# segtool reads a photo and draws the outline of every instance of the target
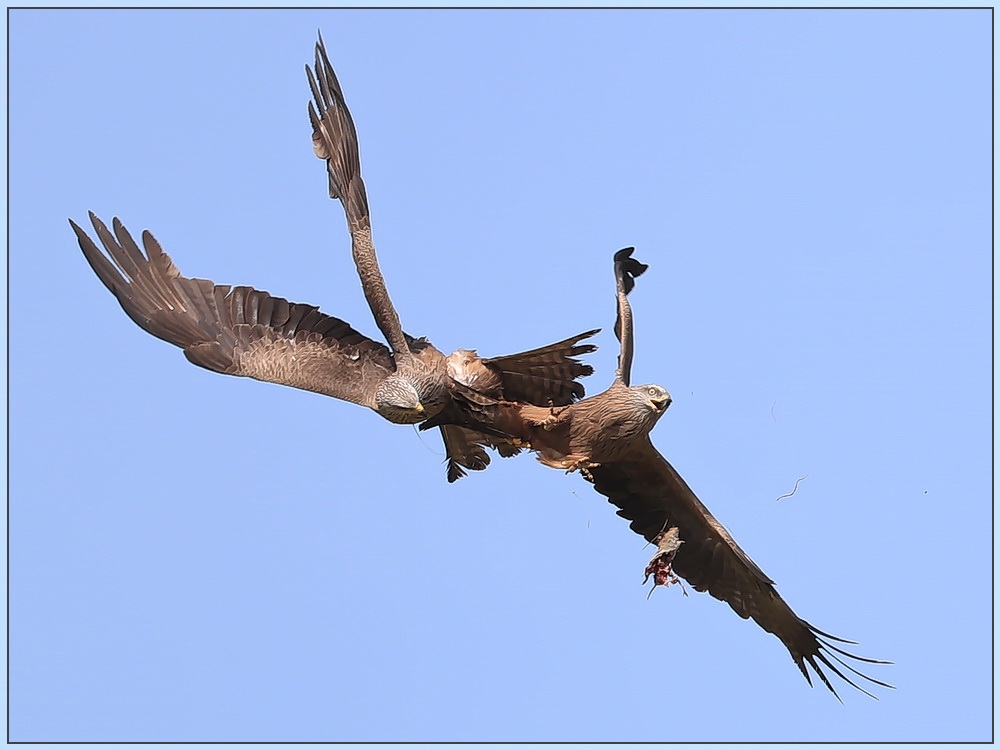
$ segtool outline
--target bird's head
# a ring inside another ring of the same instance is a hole
[[[650,385],[634,386],[629,389],[635,402],[648,413],[654,423],[665,412],[672,402],[672,398],[667,390],[660,385],[648,384]]]
[[[394,373],[382,380],[376,388],[375,397],[376,411],[390,422],[401,424],[415,424],[423,421],[430,416],[422,403],[418,392],[412,380]]]

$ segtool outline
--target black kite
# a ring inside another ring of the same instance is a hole
[[[840,666],[883,688],[892,686],[861,673],[840,657],[873,664],[889,663],[852,655],[829,642],[852,643],[823,632],[798,617],[777,592],[772,581],[736,543],[726,528],[712,515],[668,461],[653,446],[648,435],[672,402],[669,393],[659,385],[630,386],[633,351],[632,311],[627,295],[647,266],[632,258],[633,247],[616,252],[614,263],[617,291],[616,334],[620,341],[619,364],[614,382],[607,391],[558,409],[498,403],[479,417],[531,447],[544,465],[569,471],[577,470],[615,505],[634,531],[659,547],[646,571],[660,586],[672,582],[675,573],[699,591],[706,591],[781,640],[811,686],[808,664],[839,700],[839,696],[823,670],[823,666],[865,694],[875,697],[842,672]],[[432,426],[433,420],[420,428]]]

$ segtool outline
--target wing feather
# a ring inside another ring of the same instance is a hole
[[[635,278],[641,275],[647,270],[648,266],[631,257],[634,247],[627,247],[617,252],[614,257],[614,269],[616,280],[617,314],[614,331],[620,343],[620,351],[616,379],[626,386],[630,385],[634,346],[633,321],[631,306],[627,298],[635,285]]]
[[[393,305],[379,266],[372,237],[370,216],[365,186],[361,174],[359,146],[355,127],[341,88],[320,36],[315,49],[314,69],[305,67],[313,98],[308,104],[308,112],[313,131],[312,137],[315,155],[326,161],[330,197],[341,201],[352,240],[352,253],[365,296],[377,325],[392,348],[396,365],[404,369],[409,365],[411,356],[398,314]]]
[[[807,665],[813,669],[823,683],[836,695],[836,691],[823,670],[823,666],[857,689],[871,695],[837,668],[828,656],[867,681],[886,687],[892,686],[864,675],[843,661],[837,654],[866,663],[883,664],[887,662],[856,656],[833,645],[830,640],[853,643],[822,632],[798,617],[777,592],[772,581],[739,546],[722,524],[717,521],[678,473],[646,437],[624,460],[592,466],[587,472],[597,491],[619,508],[618,515],[630,520],[632,529],[651,542],[662,530],[677,526],[682,543],[672,563],[673,571],[699,591],[708,591],[713,597],[725,602],[742,618],[751,618],[761,627],[781,640],[808,681],[812,684]]]
[[[593,374],[593,367],[580,361],[576,358],[592,352],[597,348],[592,344],[580,344],[582,340],[595,335],[601,329],[595,329],[550,345],[515,354],[482,359],[482,363],[487,367],[498,372],[501,379],[504,399],[542,406],[552,405],[557,406],[567,405],[583,397],[585,393],[584,386],[576,380]]]
[[[350,230],[370,228],[370,220],[366,192],[360,173],[360,158],[357,134],[353,119],[347,106],[340,83],[328,58],[321,35],[316,45],[314,68],[306,67],[307,78],[314,98],[308,104],[308,112],[313,131],[312,140],[316,156],[327,161],[330,197],[342,201]]]
[[[142,233],[145,256],[118,218],[113,221],[113,233],[91,212],[91,223],[106,252],[102,252],[82,228],[70,221],[87,261],[130,318],[147,332],[183,349],[190,362],[220,373],[248,377],[311,391],[371,407],[376,384],[394,369],[389,349],[354,330],[348,323],[320,312],[316,306],[294,303],[247,286],[222,286],[207,280],[183,277],[150,232]]]
[[[446,452],[447,480],[451,483],[467,475],[466,469],[476,471],[485,470],[490,463],[490,457],[483,447],[476,439],[477,434],[465,428],[453,425],[444,425],[440,428]]]

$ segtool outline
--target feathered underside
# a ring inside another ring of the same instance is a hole
[[[598,328],[553,344],[516,354],[480,359],[474,351],[460,350],[449,357],[449,372],[455,380],[491,398],[540,406],[562,406],[572,403],[585,396],[584,386],[577,380],[592,374],[593,368],[577,358],[596,350],[596,345],[579,343],[598,333]],[[445,445],[448,481],[453,482],[466,475],[466,470],[482,471],[491,463],[487,448],[495,450],[502,458],[518,455],[522,448],[501,436],[454,425],[445,425],[440,428]]]
[[[113,233],[91,212],[91,222],[103,246],[103,253],[81,227],[70,221],[84,255],[92,268],[134,322],[151,334],[181,348],[191,362],[212,371],[291,386],[371,407],[374,388],[394,367],[388,348],[362,335],[341,319],[323,314],[314,306],[292,302],[246,286],[219,286],[208,280],[184,277],[148,230],[142,234],[144,254],[120,220],[113,219]]]
[[[876,697],[856,682],[856,677],[888,689],[893,686],[864,674],[844,659],[876,665],[891,663],[850,654],[833,643],[854,643],[823,632],[798,617],[776,591],[773,582],[738,545],[722,524],[717,521],[668,461],[657,452],[647,438],[633,444],[630,453],[617,461],[589,467],[584,473],[588,480],[619,509],[618,514],[630,521],[632,530],[651,542],[663,531],[676,526],[682,543],[672,560],[672,570],[698,591],[706,591],[715,598],[725,602],[741,617],[753,619],[759,626],[780,639],[811,686],[810,667],[827,688],[840,699],[828,675],[828,671],[867,695]]]
[[[74,222],[70,221],[86,260],[131,319],[145,331],[182,349],[191,362],[212,371],[286,385],[375,408],[374,394],[379,384],[396,369],[389,348],[362,335],[343,320],[321,313],[316,306],[291,302],[247,286],[218,285],[209,280],[184,277],[150,232],[142,233],[142,249],[116,217],[112,232],[91,212],[90,218],[104,251]],[[472,356],[476,366],[491,374],[495,384],[490,393],[526,402],[566,403],[584,393],[576,379],[590,374],[593,369],[576,358],[596,348],[579,342],[597,332],[589,331],[560,342],[518,354],[486,359]],[[478,470],[488,465],[487,446],[506,458],[521,450],[503,438],[455,426],[442,429],[447,452],[449,481],[454,481],[468,469]],[[443,372],[445,361],[429,342],[404,335],[415,364]],[[465,389],[466,399],[476,391]]]

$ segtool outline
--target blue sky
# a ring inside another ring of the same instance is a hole
[[[899,740],[989,740],[991,719],[991,16],[989,11],[20,11],[10,14],[10,737],[14,740]],[[627,244],[651,267],[633,295],[637,333],[635,381],[662,383],[675,397],[653,440],[805,620],[860,643],[856,652],[897,662],[871,671],[899,687],[874,701],[845,687],[843,706],[821,688],[810,690],[778,641],[710,597],[660,589],[648,601],[640,580],[651,551],[586,483],[519,456],[447,486],[438,439],[329,398],[203,371],[129,321],[83,260],[65,219],[120,216],[135,233],[150,228],[186,275],[257,287],[326,310],[377,336],[357,281],[341,208],[326,197],[326,171],[310,150],[304,70],[320,27],[357,123],[381,265],[405,328],[447,351],[466,346],[487,355],[520,351],[602,325],[588,392],[604,390],[615,372],[612,253]]]

